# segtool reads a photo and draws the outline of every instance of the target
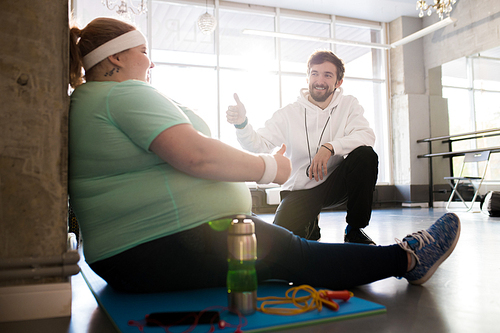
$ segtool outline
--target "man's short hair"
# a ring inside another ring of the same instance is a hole
[[[310,56],[307,63],[307,74],[309,75],[312,66],[321,64],[325,62],[329,62],[335,65],[337,69],[337,82],[341,81],[344,77],[345,70],[345,66],[343,60],[338,57],[332,51],[328,50],[315,50]]]

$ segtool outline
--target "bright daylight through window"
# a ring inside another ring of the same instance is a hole
[[[500,106],[498,102],[500,98],[500,48],[496,48],[452,61],[443,65],[442,70],[443,97],[448,99],[450,135],[485,130],[500,127]],[[456,149],[463,150],[476,148],[500,146],[500,138],[495,136],[472,140],[466,140],[456,143]],[[500,179],[500,168],[488,168],[485,179],[490,180]],[[492,154],[490,163],[496,166],[500,158],[497,154]],[[458,158],[454,158],[454,170],[459,171],[459,166],[463,162]]]
[[[367,43],[383,43],[383,24],[338,18],[327,15],[294,11],[292,16],[286,10],[260,6],[248,6],[222,1],[217,8],[199,1],[150,1],[148,14],[133,16],[136,25],[148,37],[151,57],[156,66],[152,72],[150,83],[170,98],[195,110],[210,126],[212,136],[238,148],[234,127],[226,122],[225,115],[228,106],[234,103],[233,94],[237,93],[246,107],[248,116],[254,128],[259,128],[278,109],[296,100],[300,89],[306,87],[306,63],[309,55],[316,49],[331,49],[347,64],[343,86],[345,95],[354,95],[363,107],[367,118],[377,137],[375,149],[379,156],[379,183],[390,183],[389,142],[386,67],[386,51],[364,46],[338,45],[322,42],[251,35],[241,33],[246,29],[330,38]],[[96,0],[75,0],[75,12],[78,23],[83,26],[98,16],[119,16],[103,6]],[[219,18],[217,28],[213,34],[203,35],[197,26],[198,17],[207,12]]]

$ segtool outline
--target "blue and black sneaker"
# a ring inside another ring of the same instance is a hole
[[[451,213],[447,213],[437,220],[430,228],[408,235],[401,241],[397,238],[396,241],[401,248],[410,253],[416,258],[416,266],[402,277],[407,279],[410,284],[420,285],[426,282],[433,274],[439,266],[453,251],[458,241],[461,227],[459,217],[455,214]]]

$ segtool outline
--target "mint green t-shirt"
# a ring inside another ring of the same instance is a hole
[[[213,181],[193,177],[174,168],[149,150],[150,143],[163,131],[178,124],[191,123],[195,129],[206,135],[210,135],[208,127],[194,112],[177,104],[160,93],[150,85],[140,81],[131,80],[123,82],[88,82],[77,88],[71,96],[69,138],[69,190],[71,202],[81,228],[86,260],[90,263],[110,257],[139,244],[195,227],[209,221],[235,214],[251,214],[251,195],[244,183]]]

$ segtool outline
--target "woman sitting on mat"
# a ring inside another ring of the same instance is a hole
[[[215,231],[209,223],[239,214],[251,215],[251,195],[244,181],[255,181],[260,184],[285,182],[291,172],[290,161],[283,156],[286,146],[273,155],[255,155],[231,147],[210,137],[208,126],[190,110],[166,97],[149,84],[149,72],[155,65],[148,59],[146,39],[134,26],[115,19],[97,18],[82,29],[71,27],[71,84],[75,89],[71,96],[70,119],[70,143],[69,190],[72,205],[81,227],[85,259],[93,270],[117,290],[128,292],[153,292],[225,286],[227,270],[227,231]],[[391,277],[405,277],[412,285],[426,282],[441,263],[453,250],[459,238],[460,222],[455,214],[445,214],[427,230],[412,234],[390,246],[321,243],[303,239],[280,227],[253,217],[258,247],[257,273],[259,281],[278,279],[332,289],[344,289]],[[202,81],[181,88],[192,89],[194,99]]]

